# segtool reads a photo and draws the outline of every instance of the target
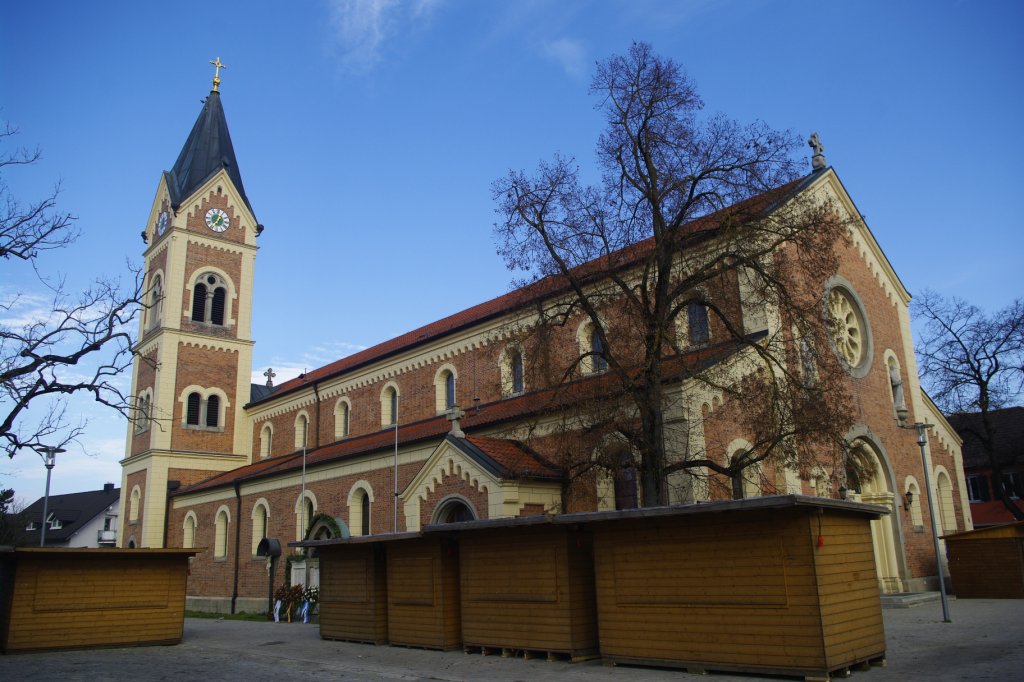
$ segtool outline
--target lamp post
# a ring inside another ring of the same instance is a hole
[[[41,527],[40,547],[44,546],[45,540],[48,510],[48,500],[50,487],[51,473],[55,465],[55,457],[57,453],[62,453],[67,451],[61,448],[52,446],[43,446],[41,445],[34,448],[42,459],[47,470],[47,475],[44,499],[44,504]]]
[[[927,437],[926,433],[927,428],[932,425],[918,422],[913,425],[917,433],[917,442],[920,448],[924,475],[924,486],[926,490],[936,562],[936,566],[943,612],[944,622],[951,622],[944,580],[938,531],[936,520],[936,507],[933,497],[933,492],[930,480],[930,474],[926,454]]]

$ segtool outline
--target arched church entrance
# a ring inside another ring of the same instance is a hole
[[[322,513],[313,517],[305,540],[323,540],[335,538],[350,538],[350,531],[344,520],[340,517],[333,517]],[[292,585],[301,583],[309,587],[319,587],[320,582],[319,561],[318,553],[316,548],[306,548],[306,560],[292,561]]]
[[[458,497],[451,497],[440,504],[434,514],[431,522],[434,524],[443,524],[467,521],[476,520],[477,516],[471,505],[464,498]]]
[[[894,488],[888,474],[889,469],[884,463],[884,457],[878,448],[866,438],[858,438],[851,445],[847,460],[846,473],[846,485],[850,499],[885,507],[890,513],[870,522],[877,574],[882,593],[895,593],[903,590],[898,561],[899,545],[896,527],[898,516],[896,512]]]

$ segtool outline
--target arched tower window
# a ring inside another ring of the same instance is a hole
[[[200,392],[193,392],[188,395],[187,401],[186,424],[199,426],[200,422],[200,417],[202,400]]]
[[[150,329],[158,325],[160,321],[163,295],[162,286],[162,277],[157,273],[153,278],[150,291],[149,300],[149,308],[147,312],[147,328]]]
[[[220,402],[219,396],[215,395],[211,395],[207,398],[205,426],[214,428],[219,426]]]
[[[207,289],[205,285],[201,283],[196,283],[193,289],[192,321],[203,322],[206,318],[206,309]]]
[[[208,272],[199,277],[193,286],[192,308],[191,319],[196,322],[206,323],[218,326],[224,326],[227,315],[228,285],[219,275]]]

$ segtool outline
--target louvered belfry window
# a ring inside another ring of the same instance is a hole
[[[207,399],[207,406],[205,424],[208,427],[217,427],[219,424],[219,396],[215,395],[210,395]]]
[[[192,317],[192,321],[205,322],[205,314],[207,291],[205,284],[200,283],[196,283],[193,290]]]
[[[226,291],[223,287],[219,287],[214,290],[211,308],[211,322],[215,325],[224,325],[224,319],[226,296]]]
[[[197,391],[189,394],[187,401],[187,405],[186,424],[198,426],[200,423],[201,397]]]

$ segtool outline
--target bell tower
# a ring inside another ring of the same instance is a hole
[[[263,228],[257,222],[245,191],[227,126],[219,88],[222,63],[217,58],[212,88],[173,167],[161,175],[144,232],[145,307],[141,316],[132,381],[135,419],[129,424],[122,470],[120,547],[162,547],[169,491],[180,485],[188,485],[249,463],[251,435],[243,407],[249,401],[252,358],[251,319],[256,239]]]

